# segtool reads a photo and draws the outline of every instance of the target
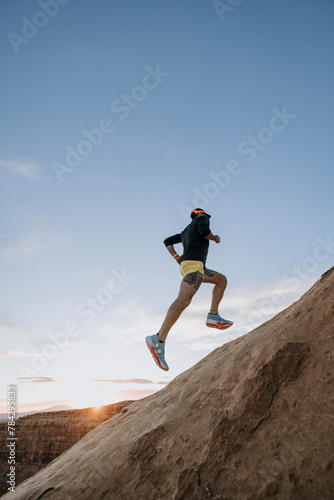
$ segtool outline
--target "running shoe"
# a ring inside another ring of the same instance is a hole
[[[147,336],[145,339],[147,346],[150,351],[155,362],[162,370],[166,371],[170,370],[169,369],[168,365],[165,359],[165,343],[163,343],[159,342],[157,334],[151,336]]]
[[[227,320],[223,318],[218,314],[214,315],[209,313],[207,317],[206,324],[206,326],[213,328],[222,329],[226,329],[233,325],[233,321]]]

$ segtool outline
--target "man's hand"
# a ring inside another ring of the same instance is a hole
[[[182,264],[181,263],[182,256],[177,256],[175,259],[178,264]]]

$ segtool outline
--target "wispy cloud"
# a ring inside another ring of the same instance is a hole
[[[29,357],[32,355],[28,353],[23,351],[16,351],[12,350],[14,351],[0,351],[0,357],[13,358],[20,358]]]
[[[56,249],[64,246],[68,241],[68,235],[64,234],[31,234],[24,237],[19,241],[11,245],[0,248],[0,260],[10,261],[17,260],[26,260],[47,249]]]
[[[23,382],[35,383],[48,382],[56,382],[57,380],[51,377],[18,377],[17,379]]]
[[[36,161],[31,159],[26,159],[21,158],[14,160],[10,160],[0,159],[0,164],[4,169],[13,174],[20,175],[30,180],[37,180],[39,177],[39,167]]]
[[[150,380],[146,379],[95,379],[92,381],[97,382],[106,382],[114,384],[154,384],[154,382]]]
[[[31,333],[24,323],[18,319],[15,319],[9,312],[0,312],[0,339],[2,352],[7,353],[2,357],[13,358],[31,357],[31,352],[28,352],[28,348],[38,348],[40,344],[36,335]],[[19,347],[20,350],[16,349]]]

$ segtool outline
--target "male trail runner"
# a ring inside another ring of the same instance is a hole
[[[146,343],[156,364],[162,369],[168,372],[169,368],[165,358],[165,341],[169,331],[181,314],[189,305],[193,297],[199,288],[202,282],[214,284],[212,295],[211,309],[207,317],[206,326],[221,329],[225,329],[231,326],[232,322],[221,317],[218,313],[218,308],[221,301],[227,284],[227,280],[225,276],[215,271],[205,268],[209,245],[209,240],[220,243],[220,236],[211,234],[209,218],[212,217],[202,209],[198,208],[191,211],[191,216],[192,222],[179,234],[167,238],[163,241],[167,249],[180,266],[180,271],[183,277],[177,299],[173,302],[168,311],[165,319],[158,333],[154,335],[146,337]],[[183,255],[179,256],[175,250],[173,245],[182,242],[184,250]]]

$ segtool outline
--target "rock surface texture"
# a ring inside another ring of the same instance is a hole
[[[332,268],[297,302],[252,332],[217,349],[156,394],[131,404],[127,412],[120,413],[97,427],[73,447],[19,487],[14,495],[10,493],[4,496],[15,500],[94,500],[106,499],[117,500],[175,500],[192,499],[251,500],[271,498],[280,499],[327,500],[334,499],[334,389],[333,379],[334,351],[334,268]]]

